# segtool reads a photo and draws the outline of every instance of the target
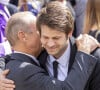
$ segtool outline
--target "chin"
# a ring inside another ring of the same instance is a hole
[[[57,53],[55,52],[49,52],[47,53],[53,56],[57,55]]]

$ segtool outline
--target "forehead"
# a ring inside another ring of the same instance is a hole
[[[45,25],[42,25],[41,28],[41,35],[44,36],[61,36],[65,34],[65,33],[60,31],[56,29],[51,28]]]

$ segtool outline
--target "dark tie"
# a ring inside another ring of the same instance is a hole
[[[53,69],[54,77],[57,78],[58,72],[57,67],[58,69],[58,63],[59,62],[55,61],[53,63]]]

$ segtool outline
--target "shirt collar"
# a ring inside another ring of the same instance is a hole
[[[20,53],[26,55],[30,57],[39,65],[40,65],[38,61],[35,56],[33,56],[29,54],[17,51],[14,51],[14,53]]]

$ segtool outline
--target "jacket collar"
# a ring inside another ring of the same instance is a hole
[[[69,64],[68,73],[70,71],[75,59],[76,51],[77,53],[77,48],[75,42],[75,38],[71,37],[70,40],[71,51],[70,54]]]
[[[22,62],[27,62],[33,64],[37,66],[40,66],[34,61],[35,60],[27,55],[19,53],[14,53],[12,54],[11,55],[11,60],[16,60],[16,59]]]
[[[40,54],[37,59],[38,59],[41,67],[47,71],[46,65],[48,54],[45,49],[40,53]]]

